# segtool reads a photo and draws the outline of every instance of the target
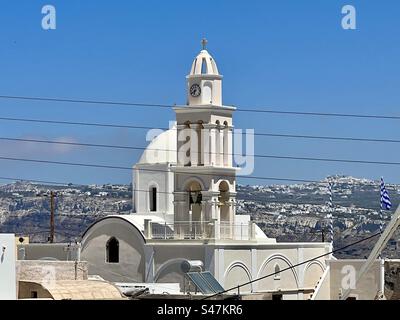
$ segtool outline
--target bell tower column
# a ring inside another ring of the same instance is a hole
[[[201,196],[191,208],[194,221],[199,222],[204,228],[202,233],[216,239],[228,236],[226,232],[234,220],[234,208],[229,201],[229,191],[234,191],[237,168],[233,168],[232,149],[232,117],[236,108],[231,106],[223,106],[222,101],[222,80],[223,76],[219,74],[215,61],[205,48],[205,42],[203,42],[203,48],[194,60],[190,72],[187,78],[187,106],[174,106],[178,130],[178,142],[177,147],[178,159],[177,164],[172,170],[174,171],[176,210],[175,221],[188,221],[190,205],[185,194],[196,191]]]
[[[197,166],[199,163],[200,155],[201,149],[200,151],[199,145],[201,141],[201,138],[199,134],[200,130],[198,129],[202,126],[199,124],[194,123],[190,124],[190,142],[191,140],[190,147],[190,158],[191,166]]]
[[[232,133],[233,129],[232,126],[230,126],[226,125],[224,129],[224,153],[224,160],[223,165],[226,167],[232,167],[233,151],[232,153],[233,148],[232,143]]]
[[[205,166],[210,166],[211,162],[211,134],[210,134],[212,127],[212,125],[208,124],[203,124],[201,132],[201,154],[202,164]]]

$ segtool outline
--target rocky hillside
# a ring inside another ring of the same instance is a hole
[[[327,223],[326,216],[329,210],[328,202],[329,198],[327,183],[328,179],[316,183],[289,185],[249,186],[239,186],[237,213],[250,214],[269,237],[275,237],[280,241],[321,241],[323,229],[326,235]],[[364,179],[360,179],[344,176],[334,176],[328,178],[334,183],[333,192],[334,240],[335,248],[339,248],[353,242],[369,236],[379,231],[380,219],[380,182]],[[361,244],[347,249],[337,255],[343,257],[365,257],[376,240],[375,238]],[[400,201],[400,185],[385,185],[390,195],[393,206],[391,211],[384,211],[383,219],[386,224]],[[392,257],[397,257],[395,240],[388,245],[386,255]],[[398,232],[393,239],[398,239]]]
[[[99,186],[95,185],[79,187],[72,187],[46,186],[22,182],[0,186],[0,232],[11,232],[21,235],[29,235],[32,242],[45,241],[49,233],[50,209],[50,190],[55,191],[57,195],[55,199],[55,219],[56,241],[69,241],[79,237],[89,225],[99,218],[109,214],[129,214],[132,210],[131,187],[126,185],[105,185]]]
[[[47,186],[22,182],[17,183],[0,186],[0,232],[13,232],[20,235],[29,235],[32,241],[46,241],[49,232],[50,200],[48,196],[49,190],[57,191],[56,206],[56,241],[71,241],[79,237],[87,227],[97,219],[108,214],[127,214],[132,212],[131,185],[93,185],[78,187]],[[326,180],[317,183],[288,185],[250,186],[238,185],[237,214],[250,214],[269,237],[274,237],[281,241],[322,241],[322,230],[326,229],[326,215],[329,209],[328,204],[329,197]],[[342,176],[328,177],[334,184],[333,192],[335,240],[334,245],[338,248],[372,234],[378,231],[380,222],[379,209],[379,182]],[[342,257],[365,257],[377,238],[367,241],[336,254]],[[384,218],[385,222],[389,221],[392,213],[400,202],[400,185],[387,185],[393,205],[392,211],[385,211]],[[395,241],[391,241],[386,250],[386,256],[397,257],[396,245]]]

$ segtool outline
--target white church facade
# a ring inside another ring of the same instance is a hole
[[[204,270],[210,271],[225,289],[229,289],[329,252],[331,248],[331,243],[281,243],[269,237],[246,215],[236,215],[236,175],[238,170],[233,161],[233,115],[236,108],[222,104],[222,77],[213,58],[204,47],[194,60],[187,81],[187,105],[175,107],[176,124],[153,139],[133,169],[133,192],[134,212],[130,215],[110,215],[98,221],[88,228],[82,238],[82,259],[89,261],[89,272],[114,282],[135,282],[180,283],[183,291],[184,274],[180,267],[183,261],[201,261]],[[326,258],[320,258],[240,288],[240,293],[251,293],[262,292],[281,295],[285,299],[309,299],[326,269]]]

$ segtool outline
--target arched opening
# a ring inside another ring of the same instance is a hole
[[[283,290],[281,291],[290,290],[298,290],[298,281],[297,274],[295,268],[290,268],[293,266],[288,258],[282,255],[278,254],[274,254],[265,261],[262,265],[257,276],[262,279],[258,283],[258,291],[261,292],[272,290],[276,291]],[[274,273],[280,270],[279,277]],[[270,277],[265,277],[266,275],[270,275],[273,274],[275,275]],[[286,270],[284,273],[281,271],[285,269]]]
[[[231,219],[231,213],[229,199],[229,185],[226,181],[222,181],[219,185],[219,190],[218,203],[220,214],[220,225],[221,227],[220,232],[221,238],[231,239],[233,235],[233,227]]]
[[[201,74],[207,74],[208,72],[207,62],[205,58],[202,59]]]
[[[187,201],[188,215],[183,227],[185,237],[194,238],[198,238],[202,234],[204,217],[203,217],[202,194],[202,187],[198,181],[192,181],[186,186],[187,197]]]
[[[150,212],[156,212],[157,210],[157,187],[155,186],[151,186],[149,189],[149,206]]]
[[[201,216],[202,208],[201,204],[202,200],[201,185],[196,181],[194,181],[189,184],[188,189],[188,196],[189,210],[189,214],[191,213],[193,222],[197,221],[201,221]]]
[[[219,196],[218,201],[219,199],[220,213],[220,218],[221,222],[230,222],[229,209],[229,185],[226,181],[222,181],[219,185]]]
[[[213,97],[212,96],[212,83],[209,81],[208,81],[204,83],[202,93],[202,100],[203,104],[212,104]]]
[[[111,237],[108,241],[106,245],[106,262],[109,263],[119,263],[119,242],[115,237]]]

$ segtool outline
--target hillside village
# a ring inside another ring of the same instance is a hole
[[[56,241],[73,241],[79,238],[88,226],[101,217],[111,214],[129,214],[132,210],[132,185],[118,185],[56,186],[47,186],[25,182],[17,182],[0,186],[0,232],[14,232],[19,235],[28,235],[33,242],[45,242],[48,235],[50,210],[49,199],[45,195],[52,190],[57,192],[56,207]],[[326,224],[326,215],[328,211],[328,191],[326,185],[326,180],[317,183],[286,185],[238,185],[237,214],[250,214],[253,220],[271,237],[275,237],[280,241],[321,241],[323,230]],[[370,180],[343,176],[328,177],[335,182],[334,195],[334,212],[335,246],[346,244],[347,238],[354,239],[378,230],[380,222],[379,215],[379,185]],[[345,257],[364,257],[372,245],[367,243],[342,254]],[[395,204],[400,202],[400,185],[388,185],[392,199]],[[387,253],[391,258],[398,257],[395,242],[391,242],[387,249]],[[384,211],[384,220],[389,221],[392,211]]]

